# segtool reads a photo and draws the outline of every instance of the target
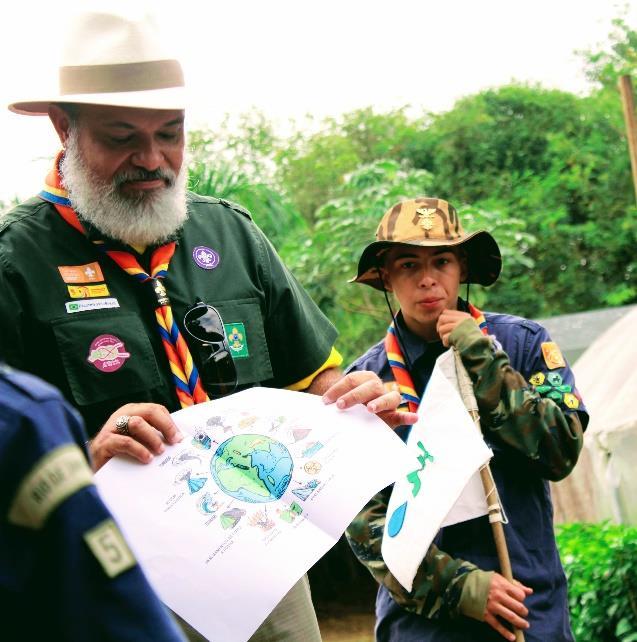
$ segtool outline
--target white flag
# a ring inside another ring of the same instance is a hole
[[[395,483],[389,503],[382,547],[382,555],[390,571],[407,590],[411,590],[416,573],[432,541],[440,527],[482,515],[487,513],[484,495],[476,485],[480,483],[478,470],[491,458],[492,454],[470,417],[455,386],[448,378],[453,362],[453,352],[449,350],[438,358],[419,408],[419,420],[411,429],[407,444],[414,457],[414,469]],[[453,510],[458,502],[459,510]]]

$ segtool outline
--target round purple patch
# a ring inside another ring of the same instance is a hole
[[[127,352],[124,344],[117,336],[106,334],[97,336],[90,345],[87,361],[100,371],[108,373],[118,370],[131,355]]]
[[[215,251],[205,246],[196,246],[192,253],[193,259],[197,265],[203,269],[210,270],[215,268],[219,265],[220,259],[219,254]]]

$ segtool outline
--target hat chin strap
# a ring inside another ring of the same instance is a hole
[[[381,267],[377,255],[375,258],[375,266],[381,282],[383,294],[393,322],[394,322],[394,328],[397,340],[400,346],[408,373],[412,371],[412,364],[408,354],[405,348],[405,343],[403,340],[397,319],[397,313],[395,314],[391,305],[381,272]]]

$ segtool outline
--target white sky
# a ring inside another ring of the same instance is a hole
[[[582,72],[582,60],[573,52],[606,43],[612,20],[627,6],[629,24],[637,24],[636,4],[603,0],[319,0],[225,0],[163,0],[152,3],[174,34],[174,45],[183,62],[193,102],[188,114],[190,127],[216,124],[226,112],[237,113],[256,107],[284,126],[291,117],[336,115],[369,104],[381,111],[406,104],[435,111],[448,110],[459,97],[515,80],[541,83],[545,86],[584,94],[589,88]],[[58,144],[47,118],[12,115],[3,106],[19,98],[45,97],[55,85],[60,31],[66,14],[85,3],[68,0],[5,3],[0,28],[0,51],[3,80],[0,90],[0,135],[5,147],[0,158],[0,199],[23,198],[36,193]]]

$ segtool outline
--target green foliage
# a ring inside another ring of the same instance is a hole
[[[633,249],[636,241],[634,197],[620,104],[617,94],[604,91],[582,98],[564,92],[514,85],[486,91],[459,101],[452,110],[434,117],[410,160],[433,172],[435,193],[454,202],[468,202],[501,212],[504,217],[522,218],[538,241],[528,252],[536,267],[518,273],[506,271],[503,278],[515,277],[515,284],[499,282],[489,296],[490,307],[510,310],[526,316],[549,316],[637,300]]]
[[[237,145],[234,149],[243,149],[242,161],[228,161],[216,153],[215,144],[218,140],[209,132],[192,132],[189,141],[190,149],[189,188],[199,194],[221,198],[238,203],[250,211],[255,221],[277,247],[283,246],[293,236],[302,234],[307,228],[306,223],[291,203],[269,184],[260,181],[257,177],[265,175],[264,160],[269,153],[267,146],[263,148],[252,147],[248,138],[244,139],[242,145]],[[263,137],[258,136],[256,141],[263,141]]]
[[[569,605],[573,630],[578,642],[637,642],[637,528],[604,523],[600,524],[573,524],[558,526],[557,541],[569,586]]]
[[[613,29],[609,35],[609,48],[598,51],[586,51],[580,52],[584,58],[586,65],[585,70],[588,78],[608,88],[615,88],[620,75],[630,75],[634,76],[637,71],[637,32],[628,25],[623,18],[620,17],[612,21]]]
[[[383,114],[375,113],[371,107],[348,113],[337,119],[329,118],[318,124],[312,123],[307,125],[314,132],[297,131],[276,156],[278,167],[277,175],[279,183],[308,222],[313,222],[317,210],[320,206],[338,195],[346,175],[361,165],[384,158],[397,159],[404,157],[406,151],[420,135],[424,121],[413,121],[406,115],[406,109],[399,109]]]

